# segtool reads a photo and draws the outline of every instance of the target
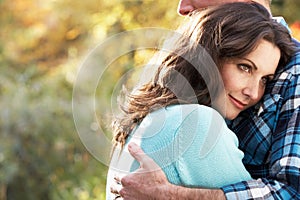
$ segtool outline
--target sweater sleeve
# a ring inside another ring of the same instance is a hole
[[[179,158],[176,163],[176,168],[183,185],[193,187],[219,188],[230,183],[245,181],[251,179],[242,162],[243,152],[238,149],[238,141],[236,136],[233,132],[229,130],[223,118],[218,112],[211,108],[203,106],[198,106],[198,108],[192,112],[186,117],[177,130],[178,148]]]

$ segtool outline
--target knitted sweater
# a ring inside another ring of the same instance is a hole
[[[218,112],[211,108],[206,106],[195,104],[187,104],[183,105],[174,105],[162,108],[147,115],[141,123],[128,138],[124,149],[119,157],[119,150],[116,150],[113,156],[107,178],[107,199],[110,199],[109,190],[115,174],[119,173],[126,174],[137,169],[139,165],[131,156],[128,152],[127,148],[127,144],[132,141],[139,144],[146,153],[155,160],[165,173],[169,181],[174,184],[192,187],[218,188],[233,183],[251,179],[242,162],[243,154],[238,148],[238,141],[236,136],[227,126],[223,118]]]

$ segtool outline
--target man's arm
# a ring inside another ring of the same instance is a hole
[[[254,180],[241,182],[223,187],[222,189],[228,199],[295,199],[300,199],[300,187],[299,183],[300,179],[300,164],[299,166],[300,158],[300,134],[299,136],[300,118],[299,107],[293,111],[295,112],[285,113],[289,115],[283,114],[276,132],[273,133],[271,149],[270,150],[270,161],[269,165],[261,166],[248,166],[248,170],[253,170],[252,176],[253,175],[265,178],[252,179]],[[268,174],[263,176],[264,172]]]
[[[121,183],[123,187],[118,193],[123,197],[124,200],[141,200],[139,199],[148,200],[157,200],[194,199],[206,199],[225,200],[225,197],[223,191],[219,189],[211,189],[189,188],[184,187],[175,185],[169,183],[164,173],[156,163],[142,151],[140,147],[133,143],[128,145],[128,149],[131,154],[140,164],[140,168],[133,173],[126,176],[121,179]]]

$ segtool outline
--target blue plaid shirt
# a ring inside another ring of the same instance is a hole
[[[285,68],[280,70],[274,80],[268,85],[264,96],[260,104],[253,108],[247,110],[240,114],[239,117],[229,124],[231,128],[237,135],[239,139],[239,147],[245,154],[243,161],[244,165],[251,175],[253,180],[241,182],[223,187],[222,189],[228,199],[300,199],[300,76],[300,52],[297,52],[289,64]],[[300,44],[296,41],[298,47],[300,48]]]

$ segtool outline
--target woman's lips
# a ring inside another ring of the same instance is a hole
[[[231,101],[234,105],[234,106],[241,110],[243,110],[246,106],[247,104],[244,103],[229,95],[230,102]]]

